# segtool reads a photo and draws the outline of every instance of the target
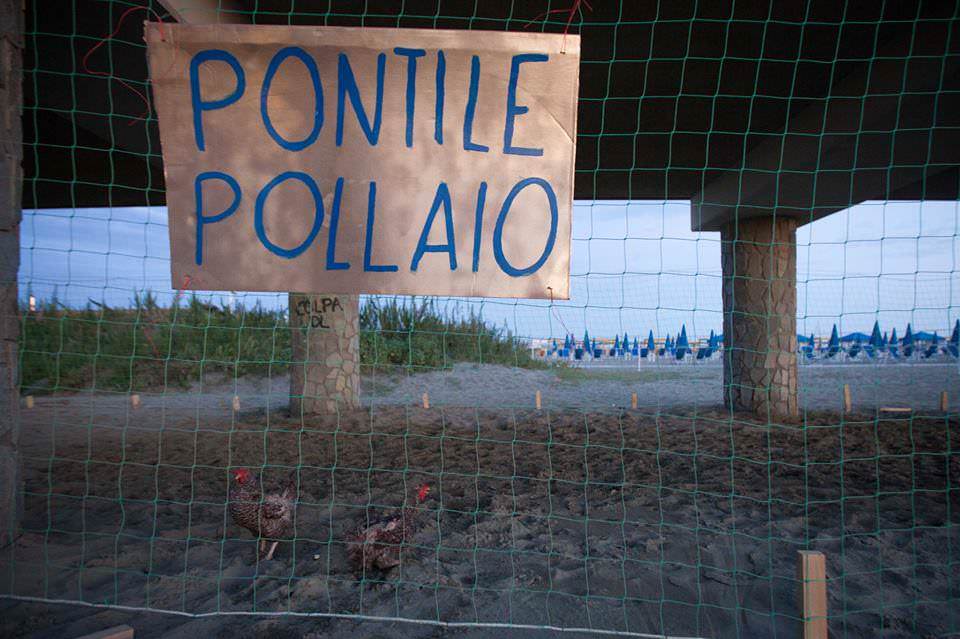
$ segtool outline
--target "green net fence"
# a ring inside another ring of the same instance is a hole
[[[960,458],[957,410],[960,393],[960,218],[957,146],[960,81],[957,8],[949,3],[885,3],[511,2],[250,0],[219,7],[234,18],[253,23],[472,29],[579,33],[583,42],[570,300],[317,296],[305,308],[338,306],[358,332],[345,338],[332,326],[297,327],[299,300],[280,294],[184,292],[169,286],[169,243],[156,115],[150,108],[142,19],[174,20],[159,2],[98,1],[26,4],[23,125],[24,213],[20,228],[19,365],[22,517],[1,522],[13,541],[0,549],[3,633],[82,634],[95,618],[55,614],[28,622],[30,604],[52,602],[167,614],[137,633],[157,636],[211,617],[239,636],[280,631],[236,616],[282,617],[302,634],[369,635],[384,629],[351,621],[392,621],[390,636],[422,636],[443,627],[485,633],[576,632],[630,636],[741,637],[795,636],[800,628],[798,550],[826,555],[827,621],[833,636],[946,636],[960,632]],[[797,415],[768,410],[792,376]],[[757,225],[762,212],[790,225],[785,235]],[[742,410],[749,392],[774,398],[761,411]],[[796,289],[796,308],[761,301]],[[280,523],[268,532],[256,513],[271,511]],[[752,341],[751,335],[778,331],[783,341]],[[782,366],[784,378],[748,372]],[[307,382],[291,392],[291,375]]]

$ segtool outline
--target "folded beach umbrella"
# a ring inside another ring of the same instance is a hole
[[[905,335],[904,336],[901,341],[901,344],[904,346],[913,345],[914,340],[914,336],[912,331],[912,327],[910,323],[908,323]]]
[[[827,357],[833,357],[840,351],[840,340],[836,325],[834,323],[827,347]]]
[[[685,325],[683,323],[681,332],[676,345],[676,355],[678,359],[682,359],[689,350],[689,345]]]
[[[901,341],[904,356],[909,357],[914,353],[914,337],[911,324],[909,322],[904,336]]]
[[[652,330],[650,330],[648,335],[647,344],[648,351],[652,353],[655,349],[655,341],[654,336]]]
[[[869,342],[870,346],[878,347],[882,346],[882,337],[879,326],[878,321],[875,321]]]

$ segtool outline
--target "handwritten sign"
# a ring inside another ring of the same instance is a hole
[[[320,291],[327,293],[394,293],[567,299],[580,38],[550,34],[289,26],[147,24],[145,34],[166,174],[173,285],[205,290]]]

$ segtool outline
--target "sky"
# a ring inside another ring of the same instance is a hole
[[[691,337],[722,331],[720,233],[690,232],[690,204],[685,201],[579,201],[574,204],[571,255],[571,300],[554,302],[522,299],[440,298],[440,303],[465,310],[472,306],[489,321],[526,338],[561,337],[569,332],[580,337],[585,329],[600,338],[626,333],[635,336],[676,334],[684,323]],[[896,327],[901,335],[908,321],[916,329],[948,333],[960,312],[960,202],[866,202],[800,227],[798,231],[798,333],[828,335],[834,322],[842,333],[869,331],[877,320],[885,331]],[[120,307],[129,305],[135,291],[152,290],[165,306],[176,295],[170,286],[167,218],[166,207],[126,207],[122,208],[54,209],[26,210],[21,228],[21,298],[33,293],[40,300],[56,297],[64,306],[81,307],[92,301]],[[275,307],[286,304],[286,294],[214,293],[203,294],[217,302]]]

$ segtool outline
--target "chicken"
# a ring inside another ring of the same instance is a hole
[[[404,546],[408,546],[418,527],[420,511],[419,505],[423,503],[430,491],[430,487],[424,484],[417,487],[415,503],[377,523],[359,527],[356,532],[348,537],[348,558],[359,573],[364,574],[372,572],[374,568],[387,571],[400,564]]]
[[[263,495],[258,477],[245,468],[240,468],[233,471],[233,481],[229,493],[229,511],[235,523],[248,530],[260,540],[259,549],[259,556],[265,560],[271,560],[279,541],[292,538],[295,507],[296,484],[293,479],[283,488],[283,492]],[[268,542],[272,543],[267,553],[263,554]]]

